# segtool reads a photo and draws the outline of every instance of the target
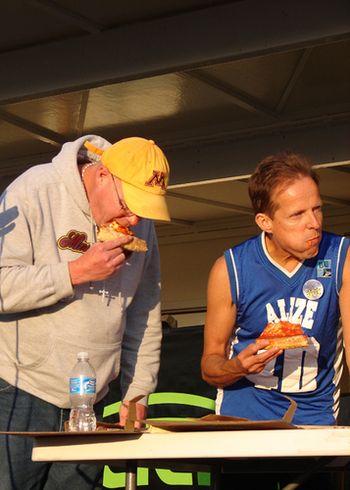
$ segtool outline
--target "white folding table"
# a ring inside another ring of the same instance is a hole
[[[131,490],[136,487],[135,473],[138,463],[154,465],[164,462],[203,463],[209,464],[233,460],[257,460],[263,458],[272,458],[277,461],[286,458],[324,458],[328,463],[331,458],[333,465],[346,465],[350,460],[350,427],[324,427],[318,428],[304,427],[306,428],[261,430],[231,430],[183,432],[159,432],[126,434],[98,433],[79,435],[80,434],[59,433],[47,436],[38,435],[34,436],[33,461],[50,462],[85,462],[109,464],[125,462],[128,466],[126,489]]]

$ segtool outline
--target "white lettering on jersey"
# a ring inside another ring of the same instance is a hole
[[[310,300],[307,303],[306,311],[302,323],[302,327],[308,329],[312,329],[314,322],[313,318],[312,318],[318,307],[318,302]]]
[[[285,309],[285,300],[283,299],[279,299],[277,302],[280,314],[280,320],[285,321],[289,320],[288,319],[288,316]]]
[[[304,298],[292,298],[295,299],[295,303],[292,305],[296,307],[297,308],[293,311],[291,306],[291,308],[289,314],[289,321],[294,324],[303,322],[302,321],[302,314],[306,306],[306,299]]]
[[[267,323],[276,323],[280,321],[288,321],[296,324],[300,324],[307,329],[312,329],[314,322],[313,317],[318,307],[318,301],[308,300],[301,298],[290,297],[289,302],[290,303],[288,313],[286,310],[286,301],[282,298],[277,301],[277,305],[276,312],[271,303],[266,304]]]
[[[276,323],[279,321],[279,317],[276,314],[271,304],[269,302],[266,306],[267,316],[267,323]]]

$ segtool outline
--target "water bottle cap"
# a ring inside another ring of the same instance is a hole
[[[89,359],[89,355],[88,352],[79,352],[77,355],[77,359],[80,360],[87,360]]]

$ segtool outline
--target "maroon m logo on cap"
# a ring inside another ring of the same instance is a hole
[[[154,169],[152,177],[147,181],[145,183],[146,186],[156,187],[156,186],[161,188],[161,189],[165,191],[166,189],[165,177],[165,173],[161,171],[155,171]]]

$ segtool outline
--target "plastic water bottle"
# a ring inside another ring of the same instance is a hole
[[[87,352],[79,352],[77,355],[77,362],[73,368],[70,378],[70,394],[71,408],[69,422],[69,431],[91,431],[96,429],[96,419],[93,406],[96,398],[96,375],[94,370],[89,361],[89,356]]]

